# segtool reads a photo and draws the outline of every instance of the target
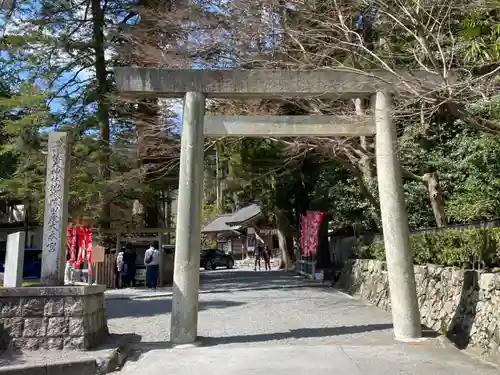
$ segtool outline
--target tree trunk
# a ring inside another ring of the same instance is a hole
[[[92,0],[91,5],[93,28],[93,44],[95,59],[94,65],[96,77],[98,98],[97,107],[97,115],[99,123],[99,132],[101,144],[101,155],[99,169],[99,176],[104,183],[103,190],[100,195],[100,227],[105,229],[110,227],[111,213],[111,205],[108,199],[106,183],[109,179],[110,175],[109,160],[110,154],[109,141],[110,143],[109,126],[109,108],[110,108],[108,95],[109,91],[107,76],[105,54],[105,39],[104,35],[105,15],[100,0]],[[105,239],[101,236],[100,243]]]
[[[29,235],[29,231],[30,227],[29,226],[30,222],[29,218],[30,212],[30,202],[31,201],[27,200],[24,203],[24,215],[23,220],[24,240],[24,248],[28,248]]]
[[[443,227],[447,225],[447,221],[445,213],[444,202],[443,194],[441,189],[437,172],[431,172],[423,175],[422,179],[427,190],[434,216],[436,221],[437,227]]]
[[[145,218],[144,207],[142,203],[137,199],[133,201],[132,210],[132,220],[134,224],[135,227],[142,227],[144,226]]]
[[[157,195],[152,194],[150,203],[146,206],[145,207],[145,223],[147,228],[155,228],[159,226],[158,222],[160,217],[159,212],[160,212],[158,203],[159,199]]]
[[[301,219],[302,215],[305,215],[309,206],[309,197],[303,182],[302,173],[300,180],[296,182],[295,195],[295,221],[296,219],[295,225],[295,229],[298,236],[300,235],[300,231]]]
[[[360,136],[360,145],[362,150],[364,151],[359,160],[359,169],[361,173],[361,179],[358,178],[362,194],[366,196],[372,204],[373,208],[370,213],[374,229],[378,231],[381,226],[380,206],[378,198],[378,187],[376,179],[376,167],[373,156],[375,151],[374,150],[375,140],[373,136]],[[356,115],[360,116],[365,115],[365,106],[361,97],[354,100]]]
[[[280,265],[280,269],[290,270],[293,266],[293,243],[289,231],[290,227],[288,222],[284,216],[279,212],[275,213],[276,219],[276,224],[279,247],[281,260]]]
[[[160,178],[162,174],[161,169],[161,161],[158,156],[157,149],[157,134],[161,128],[161,120],[160,111],[157,98],[149,98],[140,101],[138,104],[135,124],[138,138],[138,143],[137,145],[139,166],[142,172],[142,183],[146,184],[150,184]],[[139,199],[144,207],[144,220],[146,227],[158,227],[158,196],[153,192],[143,193]]]
[[[162,158],[159,153],[158,134],[164,131],[163,126],[163,120],[160,109],[160,104],[158,98],[147,98],[139,101],[137,109],[137,116],[135,121],[138,140],[139,165],[144,174],[142,183],[149,184],[163,177],[164,172],[162,168]],[[144,43],[151,45],[153,51],[160,51],[164,35],[157,27],[157,15],[171,9],[172,1],[148,0],[138,0],[137,5],[146,11],[140,15],[140,22],[134,26],[133,31],[138,37],[144,39]],[[147,227],[157,227],[159,216],[159,202],[157,194],[156,193],[142,194],[141,201],[144,207],[145,217],[144,221]],[[147,56],[140,54],[135,54],[133,59],[136,65],[148,67],[154,67],[158,61],[154,60],[147,60]]]
[[[447,225],[447,223],[444,206],[444,199],[442,191],[439,182],[438,172],[431,172],[425,173],[422,177],[414,174],[403,168],[402,169],[403,178],[409,180],[415,181],[423,183],[425,188],[428,193],[429,198],[435,219],[437,227],[442,227]]]
[[[369,192],[373,194],[376,189],[376,180],[375,165],[373,162],[373,158],[369,155],[373,155],[374,149],[374,136],[360,136],[360,144],[361,148],[367,152],[362,155],[359,162],[360,168],[367,187],[369,188]],[[359,98],[354,100],[355,108],[356,115],[361,116],[365,115],[363,100]]]
[[[172,205],[172,200],[170,188],[169,186],[166,191],[166,219],[166,223],[165,224],[169,231],[167,232],[166,237],[166,244],[170,244],[171,243],[172,235]]]

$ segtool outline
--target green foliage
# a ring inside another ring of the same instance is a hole
[[[489,267],[500,266],[500,228],[478,228],[474,229],[452,229],[415,233],[410,236],[411,247],[413,258],[415,264],[436,264],[446,266],[468,267],[475,266],[479,267],[484,266]],[[362,258],[385,260],[385,254],[383,242],[381,238],[376,238],[371,244],[359,246],[359,257]]]
[[[311,199],[310,210],[326,210],[330,221],[330,228],[331,230],[355,227],[361,229],[370,229],[372,224],[369,213],[373,208],[366,198],[361,195],[358,182],[349,173],[346,169],[334,163],[325,163],[319,167],[319,172],[316,178],[314,189],[311,193]]]
[[[460,221],[466,222],[477,219],[495,219],[500,217],[500,137],[494,137],[480,136],[473,139],[464,139],[463,152],[463,158],[457,162],[457,169],[462,172],[461,177],[456,182],[455,191],[448,204],[448,213]]]
[[[206,204],[203,206],[202,219],[202,227],[206,225],[215,219],[219,213],[219,210],[216,204]],[[216,246],[216,241],[213,236],[209,235],[201,235],[201,248],[212,248]]]
[[[454,188],[447,206],[448,214],[458,222],[467,222],[480,219],[496,219],[500,217],[500,137],[496,136],[477,134],[463,134],[452,141],[453,150],[449,155],[449,160],[453,162],[455,172],[453,176]],[[500,120],[500,95],[495,95],[489,102],[477,102],[469,105],[471,112],[480,115],[489,114],[492,120]]]
[[[229,160],[228,186],[225,193],[232,202],[234,208],[241,207],[253,201],[258,202],[267,213],[275,213],[277,209],[285,212],[290,224],[294,222],[293,215],[296,174],[297,163],[288,159],[283,147],[268,139],[257,139],[247,138],[227,148],[226,153],[230,155]]]
[[[459,36],[461,37],[458,44],[458,51],[466,62],[475,64],[482,63],[488,64],[500,61],[500,24],[498,24],[499,10],[500,2],[495,9],[492,2],[491,9],[480,7],[474,8],[461,20]]]
[[[45,163],[45,156],[39,151],[44,143],[43,137],[40,133],[40,129],[50,125],[51,117],[46,104],[44,95],[34,86],[27,84],[23,84],[18,87],[18,90],[0,98],[0,115],[1,119],[0,130],[1,137],[0,144],[0,158],[1,164],[0,195],[9,200],[25,202],[40,202],[43,194]]]

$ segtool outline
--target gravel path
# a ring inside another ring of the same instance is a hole
[[[201,283],[199,323],[199,335],[205,338],[203,343],[222,343],[228,345],[236,345],[244,342],[246,345],[259,344],[271,345],[275,343],[302,344],[306,343],[327,344],[352,340],[369,344],[375,342],[392,342],[391,321],[389,314],[315,282],[306,282],[302,277],[278,271],[260,272],[241,270],[201,272]],[[128,333],[132,331],[142,337],[142,342],[163,342],[169,339],[171,296],[169,292],[158,292],[157,298],[149,298],[151,294],[132,299],[107,299],[108,323],[112,333]]]

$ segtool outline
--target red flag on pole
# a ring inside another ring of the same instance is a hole
[[[92,230],[90,226],[86,226],[84,229],[86,254],[87,258],[88,268],[89,275],[92,275]]]
[[[255,228],[255,233],[256,241],[261,242],[259,243],[263,244],[265,243],[261,236],[259,234],[260,230],[257,228]]]
[[[75,251],[75,229],[72,225],[68,225],[67,228],[67,234],[66,241],[67,253],[69,253],[69,258],[68,263],[72,264],[75,263],[76,258]]]
[[[85,249],[83,245],[84,241],[84,233],[83,228],[79,225],[78,224],[75,228],[76,236],[77,238],[75,242],[76,242],[77,252],[78,250],[77,259],[75,265],[78,268],[84,261],[84,253]]]

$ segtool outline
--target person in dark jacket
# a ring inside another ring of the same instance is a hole
[[[135,287],[136,258],[136,253],[132,248],[130,244],[126,244],[123,254],[123,258],[122,281],[122,287]]]
[[[271,258],[272,256],[271,251],[268,246],[266,244],[263,254],[265,265],[265,270],[271,270],[271,266],[270,264]]]
[[[261,244],[259,242],[255,248],[254,253],[255,260],[254,265],[254,271],[257,271],[257,266],[259,271],[261,270],[261,257],[263,256],[263,252],[264,250]]]

